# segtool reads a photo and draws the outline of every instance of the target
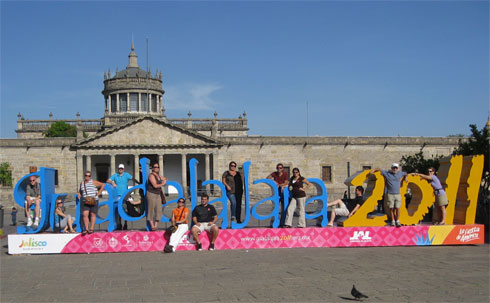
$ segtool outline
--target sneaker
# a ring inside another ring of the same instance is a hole
[[[202,251],[202,245],[201,244],[197,244],[197,251]]]
[[[209,250],[212,251],[214,250],[214,243],[211,243],[209,247]]]
[[[392,221],[391,224],[391,226],[396,226],[396,222],[394,221]]]
[[[38,227],[39,225],[39,219],[40,218],[36,217],[34,223],[31,225],[34,227]]]
[[[235,217],[231,217],[231,221],[236,221],[236,218]]]
[[[32,226],[33,222],[31,217],[29,217],[27,221],[27,226],[30,227]]]
[[[397,220],[396,223],[396,227],[401,227],[401,224],[399,220]]]

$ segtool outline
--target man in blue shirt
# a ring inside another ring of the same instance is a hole
[[[121,198],[128,188],[128,181],[133,179],[133,177],[128,173],[124,171],[124,166],[123,164],[119,164],[118,169],[118,173],[112,175],[106,182],[112,185],[116,188],[118,202],[120,198]],[[115,215],[117,227],[117,231],[122,229],[121,219],[118,213],[118,209],[116,206],[116,211]],[[126,229],[127,229],[127,225],[125,224]]]
[[[391,226],[395,226],[400,227],[401,225],[399,219],[401,203],[401,197],[400,193],[401,183],[403,181],[407,182],[407,173],[400,171],[399,168],[400,168],[398,163],[393,163],[390,170],[385,170],[375,169],[370,172],[373,174],[379,170],[385,179],[385,204],[390,209],[391,221],[392,219]]]

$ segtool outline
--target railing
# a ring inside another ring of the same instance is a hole
[[[109,125],[104,125],[104,119],[70,119],[66,120],[62,119],[36,120],[17,120],[18,126],[17,131],[46,131],[50,125],[56,122],[61,121],[65,122],[70,125],[76,126],[80,122],[83,130],[88,131],[98,131],[104,126],[113,126],[126,123],[141,117],[141,114],[118,115],[108,116],[109,120]],[[194,130],[211,130],[215,122],[218,130],[243,130],[247,128],[247,119],[240,118],[234,119],[214,119],[186,118],[176,119],[168,119],[168,121],[173,124],[185,128],[190,128]]]
[[[48,129],[51,124],[61,121],[66,123],[70,125],[76,126],[78,122],[81,122],[83,131],[84,130],[97,131],[102,127],[103,123],[103,119],[87,119],[81,120],[73,119],[69,120],[59,119],[52,119],[48,120],[18,120],[18,131],[44,131]]]

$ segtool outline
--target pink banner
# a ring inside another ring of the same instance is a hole
[[[390,227],[355,227],[333,228],[281,228],[275,229],[267,228],[231,229],[221,230],[215,245],[215,249],[252,249],[275,248],[312,247],[352,247],[375,246],[405,246],[446,244],[442,241],[454,226],[409,226],[400,228]],[[150,232],[131,231],[127,232],[104,232],[87,235],[83,237],[79,235],[74,238],[63,248],[62,253],[92,253],[115,252],[148,251],[162,251],[168,241],[168,237],[164,231]],[[177,250],[196,250],[195,242],[189,231],[182,240]],[[207,233],[203,233],[200,237],[203,249],[207,249],[209,245],[209,239]],[[483,233],[483,225],[470,225],[475,226]],[[482,244],[482,240],[470,244]]]

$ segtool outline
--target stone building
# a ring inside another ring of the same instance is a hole
[[[73,119],[60,119],[77,127],[77,138],[44,138],[43,134],[53,122],[59,121],[50,116],[48,120],[27,120],[19,112],[17,124],[17,139],[0,139],[0,162],[9,162],[14,183],[32,169],[42,166],[52,167],[57,170],[57,193],[75,193],[85,170],[91,170],[94,178],[104,182],[115,170],[119,163],[126,165],[126,171],[140,179],[139,159],[145,157],[160,164],[161,170],[166,177],[182,184],[185,189],[188,183],[188,163],[191,158],[196,158],[199,162],[197,173],[198,183],[211,179],[220,180],[230,161],[236,161],[240,167],[243,162],[250,160],[252,164],[250,170],[251,182],[265,177],[274,170],[278,162],[283,163],[286,169],[299,168],[303,176],[319,178],[325,182],[330,198],[337,198],[346,188],[344,184],[349,169],[351,174],[359,170],[377,167],[386,168],[393,162],[399,162],[402,156],[417,153],[422,149],[427,156],[450,154],[458,143],[458,138],[433,137],[295,137],[249,136],[246,113],[232,119],[219,119],[216,111],[213,118],[192,118],[190,111],[187,118],[169,120],[165,113],[161,72],[157,71],[153,74],[140,68],[137,61],[137,55],[132,44],[127,67],[113,75],[108,70],[104,75],[104,116],[99,119],[81,119],[79,114]],[[264,195],[269,193],[265,185],[250,185],[252,194]],[[12,189],[4,186],[0,188],[0,200],[11,200]],[[171,194],[173,189],[167,188]]]

